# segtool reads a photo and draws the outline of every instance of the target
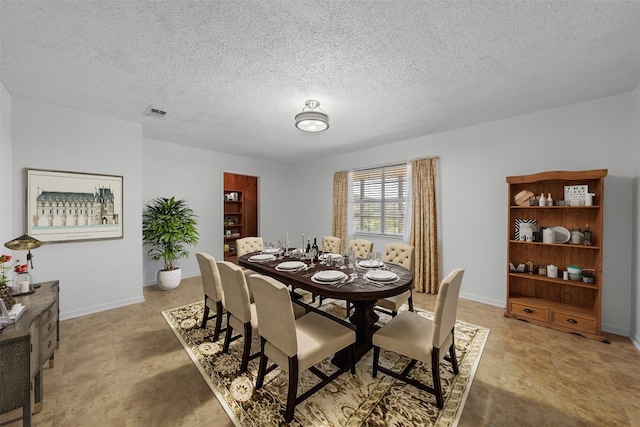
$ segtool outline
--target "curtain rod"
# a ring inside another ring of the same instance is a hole
[[[429,158],[439,159],[439,156],[435,155],[431,156],[429,156],[417,158],[414,158],[404,162],[394,162],[363,167],[361,168],[356,168],[352,169],[353,172],[366,171],[366,170],[377,169],[385,167],[399,166],[400,165],[406,164],[412,161]]]

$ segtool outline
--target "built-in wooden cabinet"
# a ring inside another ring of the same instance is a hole
[[[244,237],[244,217],[243,194],[241,191],[224,190],[224,256],[227,261],[231,260],[235,262],[236,252],[236,240]]]
[[[258,236],[258,178],[253,176],[242,175],[224,172],[223,211],[223,221],[224,261],[237,262],[236,241],[241,238],[253,236]]]
[[[602,269],[603,216],[604,200],[604,179],[607,174],[607,169],[582,171],[554,171],[506,178],[508,185],[507,262],[507,305],[505,309],[505,316],[564,331],[579,334],[589,338],[605,341],[601,331]],[[584,271],[593,274],[592,284],[585,282],[581,276],[579,280],[563,279],[563,272],[573,265],[580,266]],[[584,232],[587,225],[592,234],[590,244],[586,244],[579,239],[565,241],[563,230]],[[550,193],[554,201],[552,206],[532,206],[531,193],[538,199],[543,193],[546,199]],[[545,227],[555,227],[551,243],[542,241]],[[533,228],[532,237],[521,237],[521,223]],[[557,267],[557,277],[549,277],[546,272],[548,266]],[[584,200],[585,185],[587,194],[592,194],[592,204]]]

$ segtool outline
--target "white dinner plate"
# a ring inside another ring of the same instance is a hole
[[[376,281],[392,281],[398,278],[398,275],[390,271],[382,270],[369,270],[365,275],[366,278]]]
[[[286,261],[288,262],[283,262],[279,264],[275,267],[277,271],[278,270],[283,271],[292,270],[296,270],[304,267],[307,265],[303,262],[299,261]]]
[[[341,254],[331,253],[325,253],[320,256],[320,259],[324,260],[330,257],[331,258],[335,260],[335,259],[339,259],[343,257]]]
[[[262,251],[263,254],[276,254],[280,253],[281,250],[278,248],[264,248]]]
[[[363,260],[359,261],[358,265],[363,268],[373,268],[380,267],[384,266],[384,263],[380,261],[372,260]]]
[[[274,255],[268,254],[259,254],[257,255],[251,256],[249,259],[250,262],[262,262],[274,260],[276,259]]]
[[[347,277],[343,272],[336,270],[326,270],[324,271],[320,271],[315,273],[312,277],[319,281],[324,282],[334,282],[339,281]]]
[[[554,232],[554,237],[555,243],[567,243],[570,239],[571,235],[568,229],[564,227],[560,226],[554,226],[550,228],[555,231]]]

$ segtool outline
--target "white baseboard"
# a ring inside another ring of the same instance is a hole
[[[111,309],[125,306],[138,303],[145,301],[143,296],[116,301],[106,304],[97,305],[71,311],[62,311],[60,314],[60,320],[65,320],[69,319],[83,316],[100,312]]]
[[[500,300],[489,298],[482,297],[477,295],[469,294],[461,292],[460,294],[460,298],[482,303],[502,308],[506,308],[506,300]]]

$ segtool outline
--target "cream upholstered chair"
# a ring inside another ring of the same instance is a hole
[[[324,236],[322,244],[322,250],[325,252],[340,254],[341,253],[342,239],[332,236]]]
[[[236,252],[238,258],[244,255],[254,252],[258,251],[262,251],[264,247],[263,239],[260,237],[247,237],[236,240]],[[245,277],[248,283],[248,277],[253,274],[256,274],[256,272],[250,269],[242,267]],[[250,290],[251,299],[253,299],[252,295]]]
[[[349,249],[353,251],[358,259],[367,259],[369,255],[373,250],[373,242],[367,240],[361,239],[354,239],[349,242]],[[348,317],[351,310],[351,304],[348,300],[346,303],[346,311]]]
[[[247,237],[236,240],[236,246],[237,256],[240,257],[249,253],[258,251],[262,251],[264,247],[263,239],[260,237]]]
[[[441,283],[435,306],[433,321],[412,312],[401,312],[373,335],[374,357],[372,375],[376,378],[378,370],[388,375],[406,382],[420,389],[435,395],[438,408],[443,408],[443,399],[440,381],[439,365],[443,358],[451,363],[454,374],[458,375],[458,368],[455,350],[455,339],[454,330],[458,300],[464,269],[454,269]],[[412,360],[400,374],[396,372],[379,365],[380,347],[398,353]],[[433,383],[432,387],[407,376],[418,361],[426,365],[431,364]]]
[[[355,375],[355,331],[315,312],[310,312],[299,318],[295,319],[288,289],[284,284],[270,277],[262,275],[252,275],[250,279],[254,294],[258,318],[261,347],[261,354],[256,384],[256,389],[260,389],[263,385],[265,377],[275,366],[267,367],[268,358],[288,374],[288,391],[285,421],[290,422],[293,418],[295,407],[311,395],[347,370]],[[339,351],[349,347],[349,363],[328,376],[313,366]],[[308,369],[319,377],[322,381],[298,397],[297,393],[299,373]]]
[[[358,259],[367,259],[369,254],[373,251],[373,242],[366,240],[360,239],[350,240],[349,249],[353,250],[356,255]]]
[[[206,253],[196,253],[196,257],[198,262],[203,286],[204,296],[204,313],[201,325],[201,328],[205,328],[207,321],[216,318],[213,340],[217,342],[220,332],[225,330],[221,328],[224,309],[224,296],[221,279],[217,264],[215,258]],[[209,316],[210,309],[215,310],[215,314]]]
[[[385,247],[384,256],[383,258],[385,263],[389,263],[405,267],[413,273],[414,265],[414,247],[406,244],[387,244]],[[413,307],[412,290],[410,289],[402,294],[379,300],[376,305],[385,309],[391,312],[392,316],[396,315],[399,309],[403,304],[408,302],[409,310],[413,312]]]
[[[228,352],[231,341],[235,340],[241,336],[244,337],[244,345],[240,372],[246,372],[249,360],[258,356],[259,354],[250,355],[252,337],[258,333],[258,328],[257,317],[255,311],[255,305],[250,300],[249,291],[244,273],[242,269],[236,265],[225,261],[217,262],[225,298],[225,307],[227,311],[227,326],[223,348],[224,353]],[[232,331],[235,329],[239,334],[232,338]]]
[[[339,254],[341,253],[342,239],[332,236],[324,236],[323,238],[321,250],[324,252]],[[323,301],[323,297],[321,295],[319,298],[319,306],[321,306]],[[316,294],[313,294],[312,298],[312,302],[315,302],[316,298]]]
[[[248,362],[260,354],[250,355],[252,337],[257,336],[258,330],[258,322],[255,309],[255,304],[251,300],[245,275],[242,269],[233,263],[222,261],[217,263],[220,276],[225,297],[225,308],[227,311],[227,326],[223,348],[224,353],[228,352],[229,348],[231,342],[241,337],[244,337],[244,342],[243,353],[240,372],[245,372],[248,367]],[[295,316],[298,317],[305,315],[305,310],[296,304]],[[232,338],[232,333],[234,329],[240,334]]]

